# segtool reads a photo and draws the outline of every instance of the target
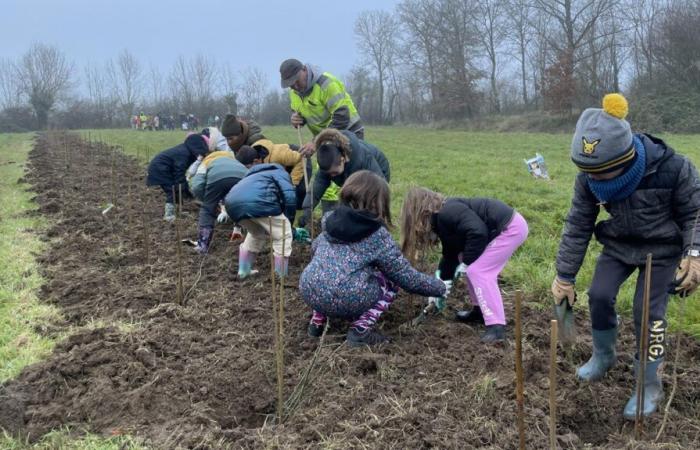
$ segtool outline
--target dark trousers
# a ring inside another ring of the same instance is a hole
[[[199,212],[199,218],[198,223],[199,227],[208,227],[213,228],[216,220],[218,204],[228,193],[231,189],[240,179],[231,177],[221,179],[206,185]]]
[[[638,343],[641,331],[644,285],[644,266],[628,265],[602,252],[598,259],[589,291],[589,306],[592,324],[592,328],[598,330],[607,330],[617,326],[617,314],[615,308],[616,299],[620,286],[636,269],[638,273],[633,303],[635,333]],[[651,284],[649,304],[649,358],[653,361],[664,356],[666,322],[665,318],[669,295],[667,291],[673,279],[679,260],[667,260],[659,262],[653,261],[651,272]]]
[[[173,185],[159,185],[164,192],[166,197],[166,203],[176,203],[176,201],[179,197],[180,185],[177,184]],[[187,199],[193,197],[189,190],[187,183],[182,183],[181,187],[183,199]]]

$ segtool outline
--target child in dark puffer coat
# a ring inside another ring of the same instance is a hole
[[[313,243],[314,256],[300,277],[300,290],[303,300],[314,310],[308,329],[309,336],[320,337],[328,316],[353,320],[347,336],[348,345],[354,346],[379,344],[389,340],[372,329],[382,314],[388,309],[400,287],[412,293],[430,297],[446,296],[447,285],[443,281],[415,270],[403,256],[387,228],[391,224],[389,186],[380,176],[368,171],[359,171],[348,178],[340,193],[340,207],[324,216],[322,225],[324,231]]]
[[[192,197],[185,178],[188,167],[198,159],[206,156],[209,151],[209,137],[199,134],[189,134],[183,143],[161,152],[152,159],[148,167],[147,186],[160,186],[166,197],[164,220],[171,222],[175,220],[175,205],[176,197],[182,189],[183,196]]]

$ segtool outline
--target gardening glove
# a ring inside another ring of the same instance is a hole
[[[450,294],[453,283],[453,281],[451,280],[442,280],[441,277],[441,272],[442,271],[438,270],[435,273],[435,277],[440,280],[445,284],[445,288],[446,288],[443,298],[447,298]]]
[[[446,299],[443,297],[430,297],[428,300],[428,306],[425,310],[430,310],[432,309],[432,312],[437,313],[442,312],[446,307]],[[430,308],[431,304],[433,308]]]
[[[229,217],[225,208],[222,204],[221,207],[221,211],[217,217],[217,223],[226,223],[229,219]]]
[[[311,221],[312,213],[312,209],[310,208],[305,208],[304,207],[303,212],[298,221],[298,224],[300,228],[306,228],[307,224]]]
[[[573,282],[566,281],[562,279],[558,276],[556,276],[552,283],[551,290],[557,305],[561,305],[565,299],[567,300],[569,305],[573,306],[576,300],[575,286]]]
[[[230,237],[230,241],[234,241],[238,240],[243,239],[242,231],[240,227],[238,226],[234,226],[233,230]]]
[[[310,236],[308,231],[304,228],[298,227],[300,228],[294,228],[293,231],[293,240],[297,242],[308,243],[312,242],[311,241]]]
[[[676,275],[674,281],[675,289],[675,293],[682,296],[687,296],[694,292],[700,283],[700,257],[687,256],[682,259],[676,272]]]

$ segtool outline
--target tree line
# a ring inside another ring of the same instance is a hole
[[[526,128],[545,127],[558,123],[570,124],[582,108],[598,105],[604,93],[624,90],[631,100],[631,119],[639,129],[700,132],[700,44],[695,34],[700,27],[700,0],[401,0],[392,11],[376,10],[362,12],[355,21],[354,37],[362,58],[348,74],[340,74],[365,122],[382,124],[403,123],[450,124],[513,116],[531,118],[521,123]],[[58,48],[36,43],[18,60],[0,60],[0,127],[6,130],[57,127],[97,127],[126,126],[130,115],[142,110],[167,115],[194,114],[200,117],[231,112],[268,124],[289,123],[288,95],[273,87],[263,71],[253,67],[237,70],[206,55],[179,56],[166,74],[137,60],[127,49],[103,64],[88,64],[79,71]],[[324,61],[310,61],[323,66]]]

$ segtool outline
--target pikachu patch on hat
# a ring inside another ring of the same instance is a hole
[[[600,143],[601,139],[598,139],[590,142],[585,138],[587,137],[582,137],[583,149],[583,153],[587,155],[592,155],[595,151],[596,146]]]

